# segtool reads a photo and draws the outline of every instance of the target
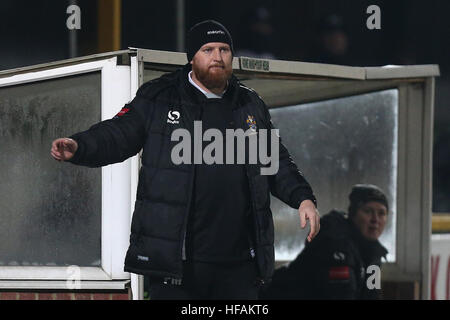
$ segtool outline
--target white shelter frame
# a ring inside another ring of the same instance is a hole
[[[132,162],[137,160],[137,156],[122,163],[102,167],[101,236],[101,267],[80,267],[79,271],[80,289],[123,289],[129,281],[130,275],[123,271],[123,263],[128,243],[130,219],[129,211],[132,196],[130,188]],[[48,68],[38,71],[31,70],[0,78],[0,87],[4,87],[72,76],[86,73],[101,72],[101,120],[111,119],[123,105],[130,100],[130,86],[132,82],[130,76],[130,67],[117,65],[117,57],[113,56],[103,60],[74,64],[60,67]],[[0,288],[7,289],[17,289],[35,287],[42,289],[67,289],[67,281],[72,275],[68,267],[50,266],[5,266],[0,268]]]

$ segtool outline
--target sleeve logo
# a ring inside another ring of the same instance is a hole
[[[125,105],[118,114],[114,117],[115,119],[121,117],[130,111],[131,109],[129,105]]]

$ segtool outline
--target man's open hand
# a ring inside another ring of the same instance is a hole
[[[299,212],[301,224],[301,228],[304,229],[306,226],[307,219],[310,221],[310,232],[307,238],[310,243],[318,233],[320,229],[320,218],[319,213],[314,204],[311,200],[305,200],[300,203]]]
[[[62,161],[70,160],[74,155],[78,148],[78,145],[76,141],[72,139],[68,138],[60,138],[53,141],[51,151],[51,155],[55,160]]]

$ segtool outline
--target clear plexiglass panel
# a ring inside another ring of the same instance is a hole
[[[377,185],[386,192],[390,206],[388,221],[384,232],[380,238],[381,243],[389,250],[388,261],[395,261],[395,243],[397,168],[398,89],[382,91],[318,102],[270,109],[274,126],[280,129],[280,136],[298,166],[312,186],[318,201],[318,208],[322,216],[334,208],[346,212],[348,207],[348,196],[353,185],[359,183],[368,183]],[[271,205],[274,216],[276,256],[277,260],[293,260],[304,246],[307,230],[301,230],[299,217],[296,210],[291,209],[273,196]]]
[[[58,137],[64,137],[86,129],[101,119],[101,76],[99,72],[0,88],[0,266],[62,266],[75,264],[81,266],[101,266],[101,169],[92,169],[54,161],[50,155],[51,142]]]

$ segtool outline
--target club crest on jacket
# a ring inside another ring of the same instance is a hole
[[[248,126],[252,131],[256,131],[257,127],[256,125],[256,121],[254,117],[255,116],[251,116],[249,114],[246,120],[246,122]]]

